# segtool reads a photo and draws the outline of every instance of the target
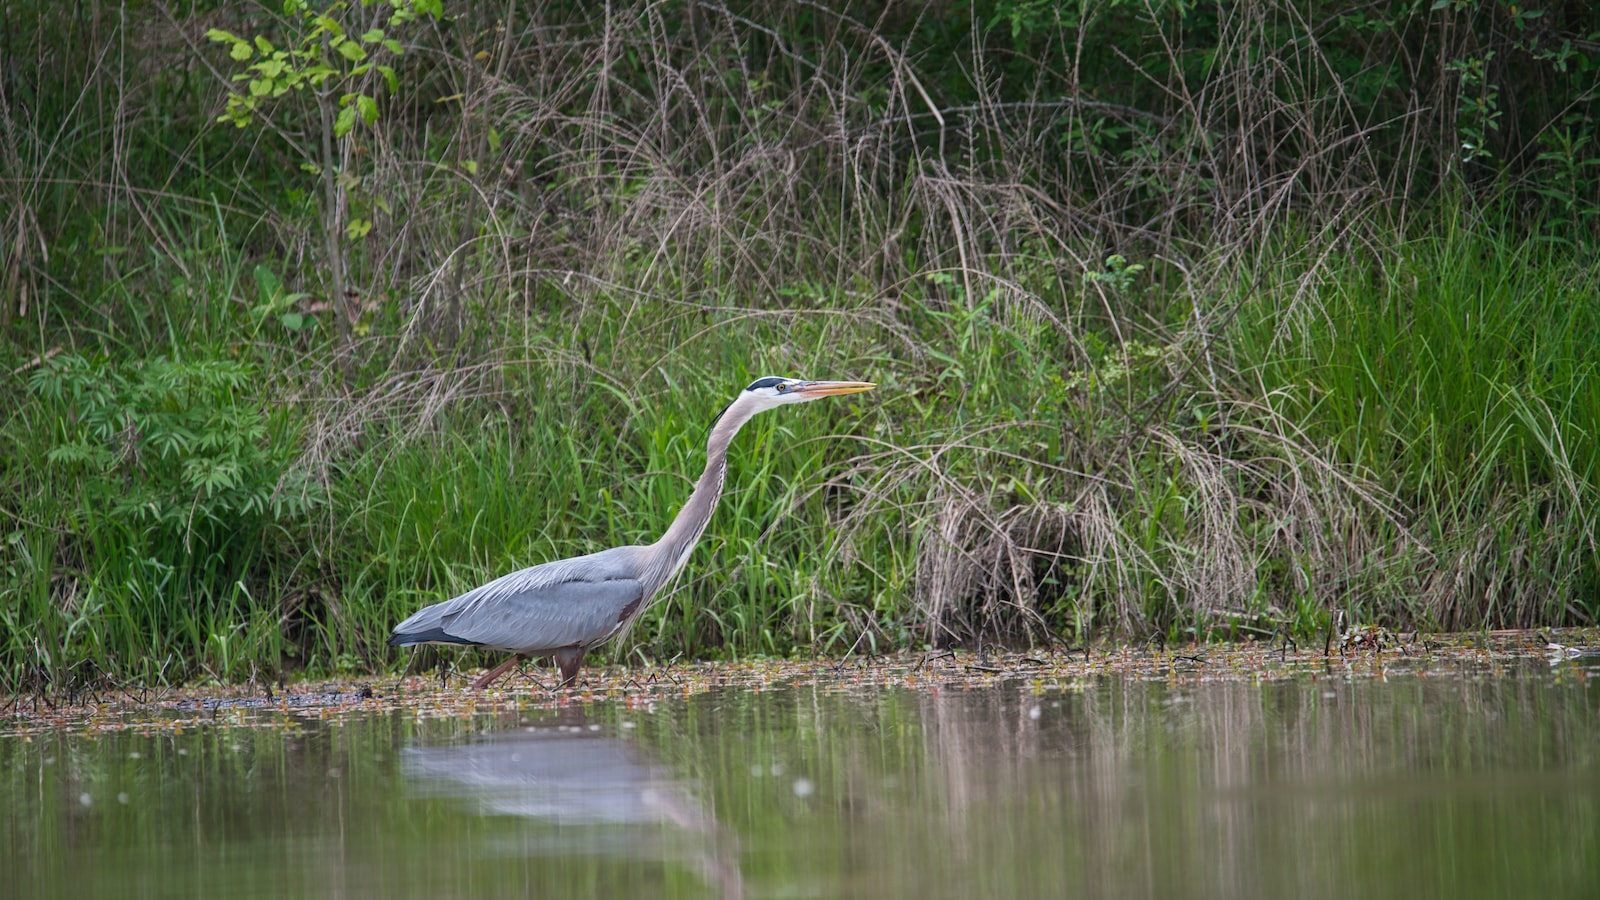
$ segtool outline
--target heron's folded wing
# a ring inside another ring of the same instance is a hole
[[[600,580],[568,580],[509,591],[505,585],[484,586],[498,588],[493,596],[462,604],[461,611],[443,617],[443,629],[457,638],[492,648],[523,652],[549,651],[565,647],[590,645],[609,638],[643,601],[643,585],[631,577]],[[474,600],[470,594],[458,599]]]

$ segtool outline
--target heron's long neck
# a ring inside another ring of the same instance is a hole
[[[689,498],[654,548],[660,563],[657,587],[668,582],[683,564],[710,520],[723,491],[727,467],[727,450],[734,436],[753,413],[730,407],[712,429],[707,445],[707,463]]]

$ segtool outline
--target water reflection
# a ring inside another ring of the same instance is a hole
[[[1600,667],[1581,657],[1552,668],[1534,654],[1518,662],[1400,667],[1373,658],[1274,684],[1211,678],[1204,668],[1154,681],[1110,677],[886,688],[826,673],[810,681],[636,702],[587,702],[562,711],[505,707],[439,718],[410,703],[332,723],[270,711],[143,734],[61,730],[0,741],[0,886],[16,897],[739,897],[1117,897],[1121,898],[1600,897]]]
[[[552,824],[555,829],[523,835],[519,845],[498,844],[493,852],[555,853],[600,852],[635,859],[654,859],[686,863],[729,898],[743,896],[743,883],[737,863],[736,844],[686,786],[647,758],[636,744],[596,733],[602,726],[568,718],[562,724],[534,726],[489,735],[465,744],[406,748],[402,754],[403,770],[418,796],[454,798],[484,815],[517,817]]]
[[[824,684],[790,693],[693,697],[661,745],[695,749],[680,764],[713,767],[712,782],[732,786],[718,809],[764,859],[745,868],[754,893],[821,896],[1012,897],[1111,896],[1121,897],[1600,896],[1600,679],[1551,680],[1541,662],[1528,660],[1516,669],[1257,684],[1189,678],[1158,683],[1105,678],[1066,686],[1018,682],[982,690],[916,691],[854,690]],[[801,795],[791,788],[800,779],[814,788]]]

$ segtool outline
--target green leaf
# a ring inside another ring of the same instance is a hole
[[[325,65],[317,64],[306,68],[303,73],[304,77],[308,78],[314,85],[319,87],[330,77],[338,74],[337,70]]]
[[[283,327],[292,332],[299,332],[305,325],[306,320],[303,314],[295,312],[291,312],[280,315],[279,320]]]
[[[213,28],[205,31],[205,37],[209,40],[219,42],[242,43],[241,39],[225,30]]]
[[[343,56],[347,59],[354,62],[359,62],[365,60],[367,56],[367,51],[356,42],[347,40],[339,41],[334,48]]]
[[[374,28],[365,33],[360,36],[360,40],[364,43],[375,43],[385,40],[385,34],[383,30]]]
[[[86,464],[96,467],[109,467],[112,461],[110,453],[103,447],[91,445],[81,440],[52,447],[46,454],[47,461],[54,465],[65,465]]]
[[[398,92],[398,78],[394,70],[388,66],[380,65],[376,68],[383,75],[387,82],[390,93]]]
[[[243,61],[249,59],[252,55],[252,50],[250,45],[240,40],[230,48],[230,57],[237,61]]]
[[[369,96],[362,93],[355,96],[355,104],[363,120],[369,125],[373,124],[379,117],[379,110],[375,100]]]
[[[478,166],[475,160],[465,160],[461,162],[461,167],[467,171],[470,174],[475,176],[478,172]]]
[[[404,48],[396,39],[385,39],[382,43],[383,47],[396,55],[404,55]]]
[[[372,223],[370,219],[356,218],[352,218],[348,224],[346,230],[347,237],[352,240],[358,239],[367,235],[372,230]]]
[[[336,137],[343,137],[347,135],[353,130],[356,120],[356,111],[354,107],[347,106],[340,110],[336,119],[334,131]]]
[[[278,276],[264,265],[255,265],[253,272],[254,278],[257,284],[263,302],[271,304],[282,294],[282,283]]]
[[[188,430],[174,424],[169,428],[156,430],[147,436],[148,443],[159,452],[162,458],[179,456],[189,449],[194,443],[194,436]],[[146,430],[152,430],[150,426],[146,424]]]
[[[213,495],[216,491],[234,488],[239,484],[240,468],[236,460],[215,460],[199,458],[192,458],[184,461],[183,468],[183,480],[190,487],[202,489],[208,497]]]
[[[491,152],[499,153],[502,141],[502,136],[495,128],[491,127],[488,132],[488,144]]]
[[[264,55],[273,53],[275,47],[264,37],[258,34],[254,39],[255,47]]]

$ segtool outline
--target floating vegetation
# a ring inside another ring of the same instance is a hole
[[[1512,667],[1547,660],[1554,671],[1585,679],[1600,668],[1600,629],[1568,629],[1543,632],[1519,630],[1447,635],[1390,634],[1308,648],[1289,640],[1167,646],[1160,643],[1111,647],[1059,647],[1047,652],[946,650],[805,660],[755,659],[724,663],[704,662],[645,668],[612,665],[592,670],[570,691],[557,690],[557,676],[530,664],[485,692],[470,691],[460,677],[418,675],[353,682],[304,683],[276,693],[270,688],[185,687],[158,696],[118,686],[68,702],[40,695],[7,697],[0,709],[0,735],[24,735],[58,730],[158,732],[213,727],[284,727],[301,721],[400,712],[420,718],[447,718],[612,703],[631,709],[726,689],[758,691],[799,686],[866,692],[897,688],[932,692],[991,688],[1009,683],[1035,693],[1083,689],[1096,679],[1115,678],[1188,684],[1219,682],[1267,683],[1288,680],[1497,677]]]

